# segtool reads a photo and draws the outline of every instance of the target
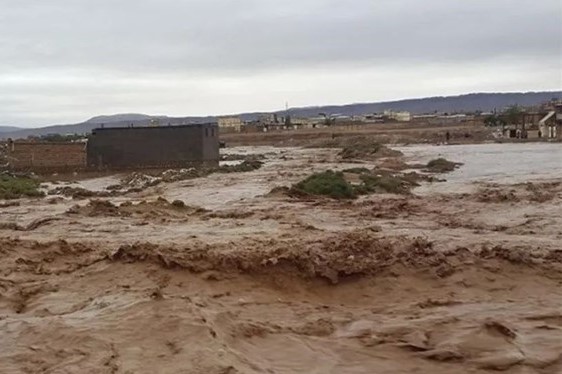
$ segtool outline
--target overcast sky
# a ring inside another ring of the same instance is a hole
[[[366,102],[474,92],[560,90],[562,86],[562,0],[185,0],[0,0],[0,125],[28,126],[80,122],[94,115],[130,112],[181,116],[276,110],[288,103],[293,106]]]

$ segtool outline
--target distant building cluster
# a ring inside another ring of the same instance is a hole
[[[358,130],[365,126],[376,126],[387,123],[414,126],[454,126],[460,124],[483,124],[491,128],[495,138],[518,139],[538,139],[548,141],[562,141],[562,101],[555,99],[535,107],[525,107],[513,106],[490,112],[413,114],[407,111],[386,110],[381,113],[367,113],[349,116],[335,113],[319,113],[313,117],[293,116],[289,110],[283,115],[272,113],[251,116],[252,120],[245,120],[240,116],[221,116],[213,123],[187,123],[183,122],[161,124],[159,120],[151,120],[119,127],[106,127],[102,124],[88,136],[73,134],[52,134],[15,141],[9,140],[0,144],[0,167],[22,170],[55,169],[71,170],[86,169],[111,169],[210,166],[218,166],[220,149],[219,133],[254,133],[328,128],[332,127],[344,131]]]
[[[319,113],[318,115],[309,117],[299,117],[288,114],[284,115],[280,115],[273,113],[259,115],[257,119],[245,121],[240,117],[235,116],[223,117],[219,117],[217,121],[221,133],[252,132],[265,132],[283,130],[307,129],[322,128],[333,126],[367,125],[371,124],[394,123],[425,122],[429,124],[440,123],[452,123],[463,122],[474,120],[474,115],[464,114],[455,114],[437,113],[422,115],[414,115],[410,112],[406,111],[400,111],[386,110],[381,113],[368,113],[350,116],[338,114]]]
[[[410,112],[404,111],[398,111],[398,112],[387,110],[388,111],[384,111],[384,113],[383,117],[384,117],[397,122],[409,122],[412,120],[412,116]]]
[[[506,109],[499,113],[487,113],[484,120],[485,124],[496,129],[495,134],[496,138],[527,139],[562,140],[562,101],[553,100],[538,107],[532,108],[526,108],[515,106]]]
[[[420,114],[414,114],[408,111],[385,110],[381,113],[367,113],[349,116],[340,114],[322,113],[309,117],[300,117],[292,116],[288,110],[286,116],[273,113],[259,115],[256,119],[244,121],[241,117],[233,116],[219,118],[217,122],[221,133],[254,132],[269,132],[273,131],[307,129],[322,128],[334,126],[348,126],[359,127],[365,125],[392,123],[417,124],[430,126],[451,125],[466,123],[484,123],[502,130],[496,131],[496,137],[517,138],[525,139],[529,138],[562,139],[562,102],[554,100],[535,108],[518,108],[517,116],[513,115],[513,107],[505,108],[491,112],[467,112],[445,113],[439,112]]]

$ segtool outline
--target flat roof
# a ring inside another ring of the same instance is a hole
[[[149,129],[155,130],[170,129],[186,128],[197,127],[209,127],[214,126],[218,127],[218,123],[201,123],[199,124],[195,124],[173,125],[146,126],[133,126],[111,127],[99,127],[92,130],[92,133],[100,131],[123,130],[133,130],[144,129],[142,130]]]

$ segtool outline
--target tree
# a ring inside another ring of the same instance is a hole
[[[492,127],[505,126],[505,121],[499,116],[495,114],[487,116],[484,119],[484,124],[489,127]]]
[[[48,142],[56,143],[67,142],[71,142],[81,140],[86,138],[85,136],[78,134],[68,134],[64,135],[56,133],[44,135],[38,136],[30,136],[27,138],[33,141]]]
[[[492,115],[488,116],[486,116],[483,121],[484,125],[488,127],[494,127],[496,126],[497,118],[496,116]]]
[[[324,125],[329,127],[330,126],[335,125],[336,119],[336,118],[331,115],[329,115],[325,113],[319,113],[319,115],[324,117]]]
[[[513,105],[508,108],[505,112],[506,117],[508,124],[518,124],[521,122],[521,118],[524,113],[523,109],[517,105]]]

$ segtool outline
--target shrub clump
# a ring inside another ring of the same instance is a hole
[[[312,195],[317,196],[327,196],[336,199],[352,199],[357,197],[357,194],[353,186],[344,178],[344,174],[341,172],[335,172],[331,170],[313,174],[300,182],[292,186],[289,192],[290,194],[300,196]]]
[[[460,163],[456,163],[448,160],[444,158],[439,158],[431,160],[427,163],[426,167],[428,171],[436,173],[444,173],[453,171],[462,164]]]
[[[288,194],[294,196],[325,196],[337,199],[353,199],[359,196],[374,193],[408,194],[412,188],[419,185],[412,176],[394,175],[390,173],[384,173],[379,175],[367,170],[355,170],[355,173],[359,175],[360,184],[353,184],[346,180],[344,172],[336,172],[329,170],[324,172],[313,174],[302,181],[294,185],[289,189]]]
[[[22,197],[42,197],[46,195],[43,192],[39,190],[40,182],[36,180],[26,177],[20,177],[8,175],[0,175],[0,199],[5,199],[5,200],[21,198]]]
[[[171,205],[177,208],[185,208],[186,206],[185,202],[181,200],[176,200],[172,201]]]
[[[419,181],[424,180],[432,181],[430,178],[414,172],[404,174],[402,173],[393,173],[392,171],[384,170],[378,170],[372,171],[366,168],[359,168],[344,169],[344,173],[359,174],[360,184],[354,186],[358,194],[381,193],[386,193],[405,194],[409,193],[411,188],[414,187],[419,186]]]
[[[360,139],[362,140],[357,140],[351,144],[345,146],[339,154],[342,159],[375,159],[383,157],[395,157],[403,154],[399,151],[393,150],[380,143],[366,139]]]
[[[246,160],[241,163],[237,165],[227,165],[221,166],[216,170],[221,173],[243,172],[247,172],[256,170],[262,167],[264,163],[262,161],[255,159],[250,160]]]
[[[409,193],[411,188],[418,185],[418,184],[402,177],[389,174],[385,175],[364,174],[360,176],[362,183],[356,188],[360,194],[374,193],[384,193],[405,194]]]

